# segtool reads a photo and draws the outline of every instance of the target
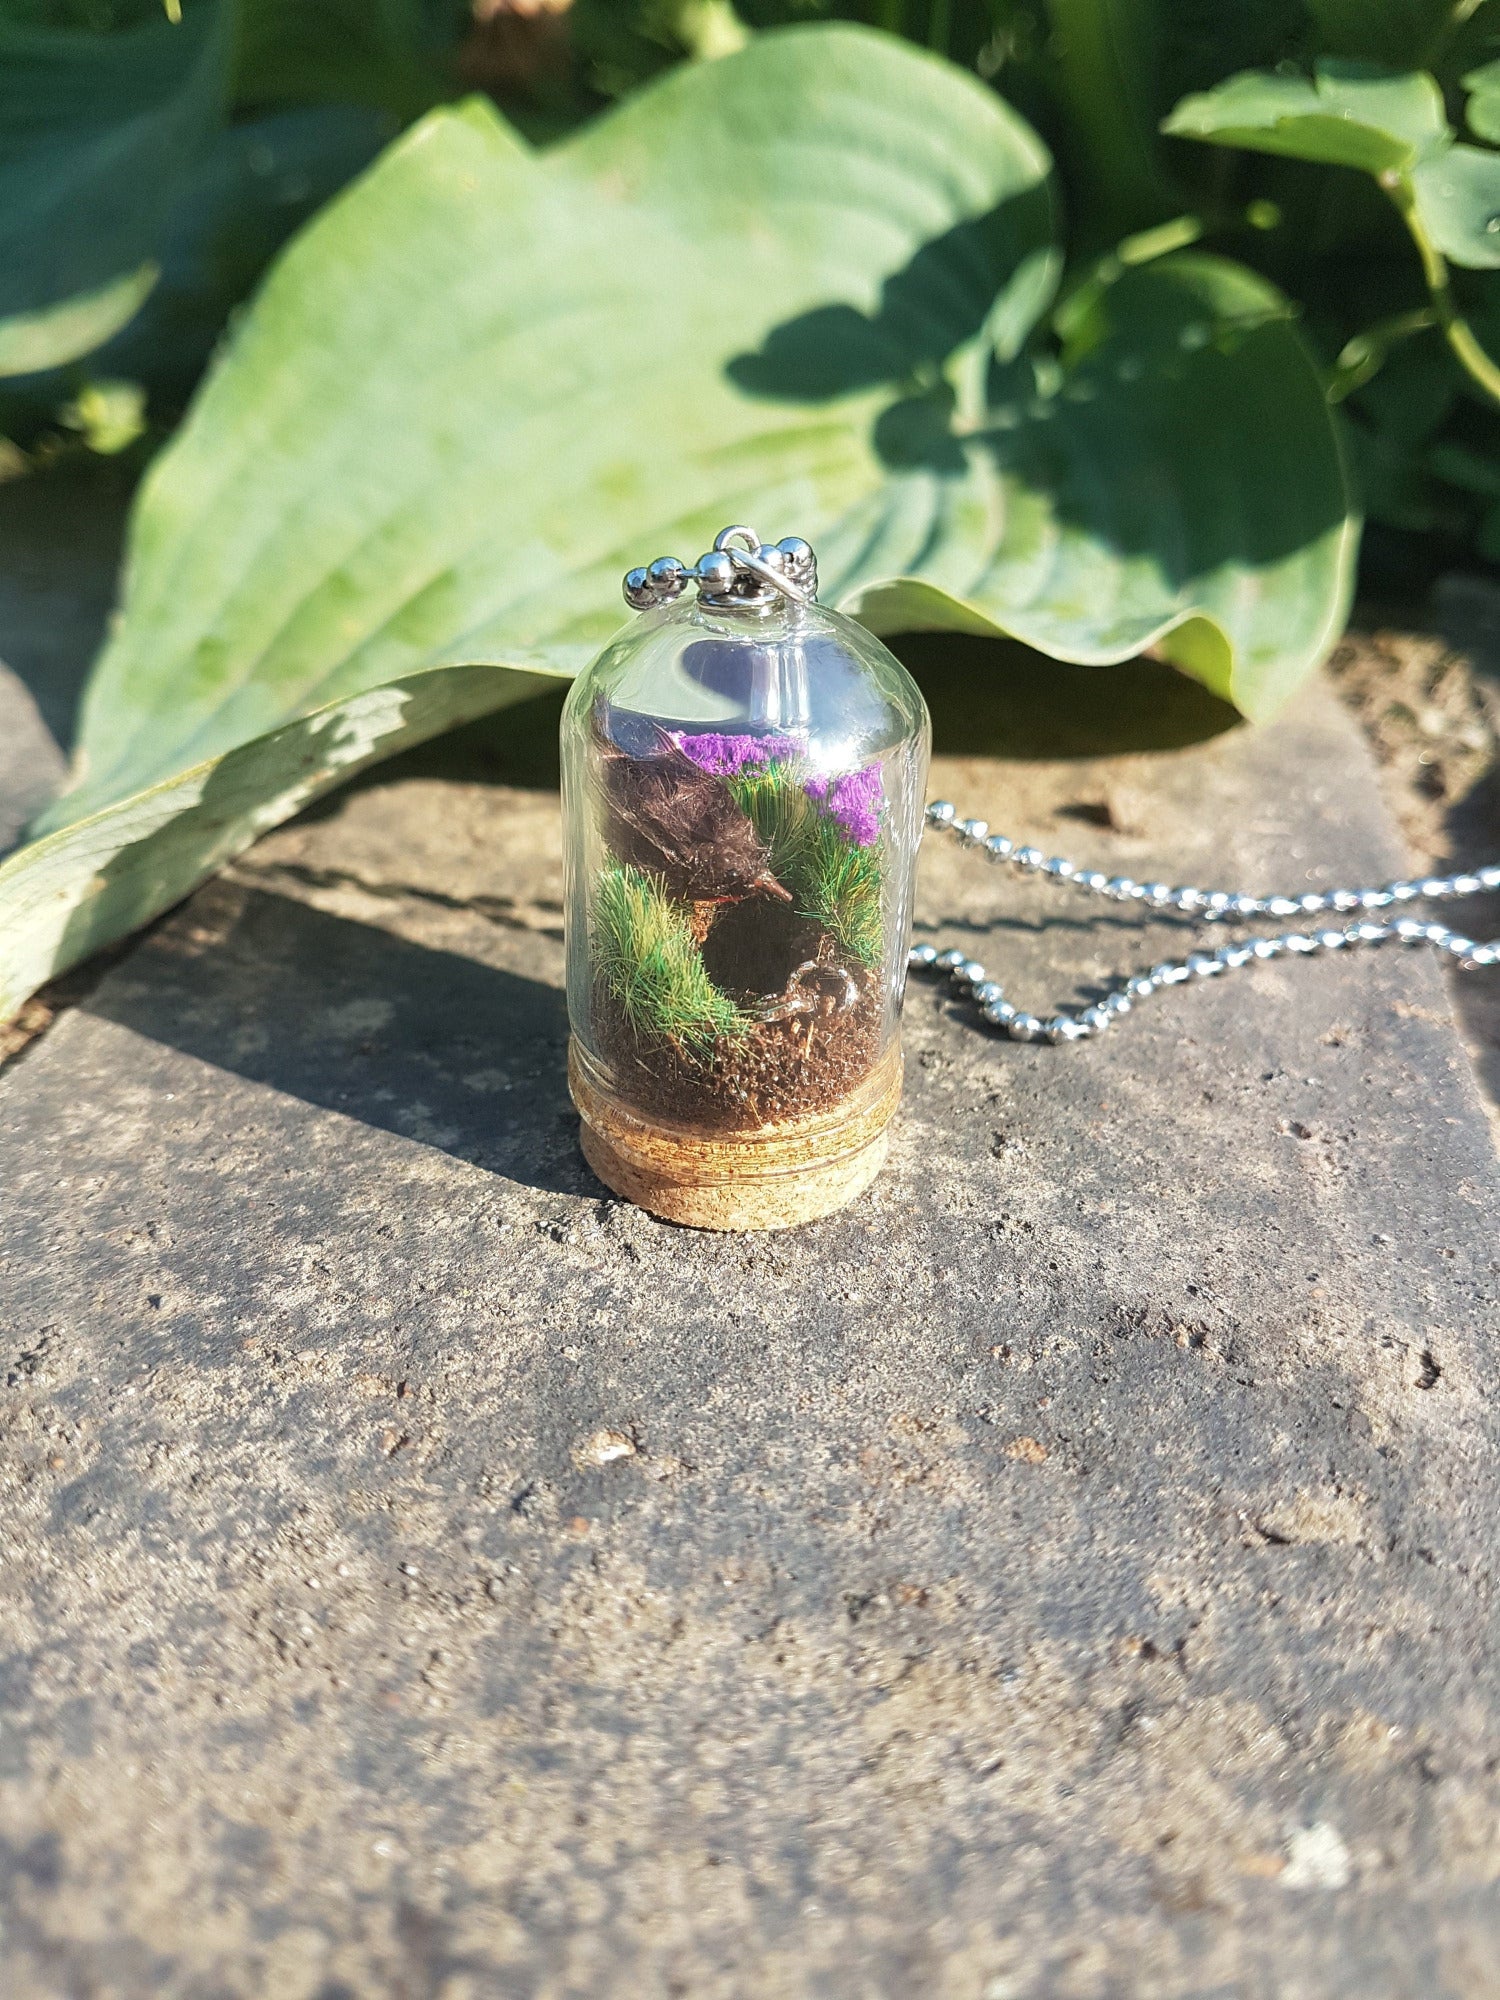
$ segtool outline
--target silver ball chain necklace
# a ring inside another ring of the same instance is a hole
[[[1300,918],[1361,913],[1357,921],[1342,925],[1248,937],[1175,960],[1166,960],[1128,978],[1091,1006],[1044,1017],[1017,1008],[979,962],[961,951],[924,943],[912,947],[907,962],[913,972],[947,977],[955,996],[969,999],[986,1025],[1016,1041],[1070,1044],[1097,1036],[1161,989],[1213,978],[1262,961],[1394,943],[1438,948],[1466,971],[1500,965],[1500,938],[1481,944],[1445,925],[1411,916],[1388,919],[1372,915],[1409,904],[1452,900],[1500,889],[1500,863],[1456,875],[1397,881],[1378,888],[1337,889],[1294,896],[1238,894],[1109,877],[991,831],[983,819],[961,818],[952,802],[937,800],[926,805],[925,825],[998,864],[1043,877],[1105,899],[1189,915],[1208,925],[1259,917]]]

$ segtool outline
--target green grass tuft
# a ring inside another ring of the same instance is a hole
[[[878,847],[863,848],[855,844],[803,789],[803,773],[798,765],[777,762],[747,769],[726,780],[737,802],[751,819],[769,852],[769,868],[794,896],[799,914],[819,924],[854,961],[871,968],[879,964],[883,951],[882,874]]]
[[[593,905],[593,948],[595,963],[633,1030],[643,1041],[666,1041],[688,1050],[699,1050],[722,1038],[736,1038],[748,1031],[748,1018],[710,979],[685,914],[657,876],[629,866],[609,866],[598,876]]]

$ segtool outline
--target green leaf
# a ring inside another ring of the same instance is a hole
[[[1162,57],[1162,21],[1156,0],[1048,0],[1049,52],[1071,139],[1076,143],[1087,215],[1106,241],[1155,221],[1174,204],[1162,177],[1157,154],[1153,92]]]
[[[204,138],[222,116],[232,24],[229,0],[203,0],[176,26],[165,20],[112,36],[0,26],[0,374],[26,373],[72,360],[114,334],[140,305],[156,276],[154,260],[162,221]]]
[[[1419,163],[1411,173],[1417,216],[1431,244],[1454,263],[1471,268],[1500,268],[1500,153],[1457,143],[1435,157]]]
[[[177,437],[144,481],[128,545],[121,624],[95,671],[81,718],[86,785],[61,810],[75,813],[246,739],[319,702],[437,663],[478,656],[573,671],[620,622],[619,577],[645,549],[702,549],[728,518],[835,520],[886,483],[875,423],[903,386],[997,325],[1011,342],[1047,300],[1056,257],[1046,151],[994,94],[952,66],[864,30],[815,27],[766,36],[737,57],[677,70],[555,150],[532,153],[487,105],[431,113],[292,243]]]
[[[1477,136],[1493,143],[1500,143],[1500,60],[1496,60],[1466,74],[1462,79],[1463,88],[1469,93],[1466,114],[1468,125]]]
[[[1360,169],[1370,173],[1403,172],[1446,144],[1450,134],[1441,93],[1432,77],[1420,72],[1390,73],[1349,61],[1325,61],[1316,65],[1314,78],[1259,71],[1244,72],[1208,92],[1183,99],[1161,128],[1172,135]]]
[[[47,816],[52,829],[102,811],[331,701],[475,660],[552,673],[575,671],[620,624],[620,573],[660,551],[693,556],[731,519],[809,534],[822,556],[826,595],[886,630],[915,624],[1017,634],[1061,658],[1109,663],[1154,644],[1253,714],[1268,711],[1329,645],[1343,616],[1355,530],[1320,380],[1273,288],[1224,260],[1187,254],[1129,271],[1072,326],[1063,363],[1014,355],[1049,299],[1058,262],[1044,148],[991,92],[951,66],[866,31],[840,27],[770,33],[724,61],[680,69],[551,152],[530,153],[486,106],[432,114],[293,242],[140,494],[129,540],[122,613],[83,706],[81,784]],[[230,852],[189,804],[179,834]]]
[[[0,377],[25,376],[64,365],[88,353],[110,340],[134,318],[160,278],[157,263],[150,261],[99,287],[33,312],[19,311],[0,318]]]
[[[0,1022],[9,1017],[44,980],[134,930],[176,902],[264,831],[370,764],[543,687],[545,680],[480,666],[440,669],[342,700],[219,757],[205,760],[24,847],[0,865]]]
[[[1187,251],[1127,272],[1091,300],[1084,319],[1065,316],[1068,344],[1061,373],[1038,382],[1020,365],[995,380],[986,424],[966,452],[966,472],[935,497],[928,560],[900,566],[943,583],[943,597],[926,580],[844,585],[843,604],[879,632],[930,627],[1007,633],[1059,658],[1105,664],[1154,648],[1253,717],[1273,713],[1337,638],[1347,614],[1357,527],[1319,376],[1294,329],[1285,299],[1255,273],[1216,256]],[[897,520],[914,499],[895,480],[866,515]]]

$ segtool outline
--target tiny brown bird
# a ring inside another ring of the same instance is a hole
[[[697,905],[737,902],[760,893],[791,903],[792,896],[768,868],[768,850],[723,781],[691,761],[664,730],[654,724],[648,746],[639,756],[627,753],[610,739],[596,718],[595,737],[603,779],[607,841],[623,861],[661,875],[670,892]]]

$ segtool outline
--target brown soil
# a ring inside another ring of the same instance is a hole
[[[594,990],[593,1021],[599,1052],[613,1071],[623,1097],[637,1112],[715,1131],[752,1129],[768,1123],[829,1110],[859,1085],[871,1071],[878,1054],[882,1010],[878,983],[872,975],[862,974],[860,1000],[842,1014],[804,1016],[756,1025],[743,1040],[722,1043],[704,1054],[690,1054],[669,1043],[643,1044],[621,1015],[612,995],[601,981]]]

